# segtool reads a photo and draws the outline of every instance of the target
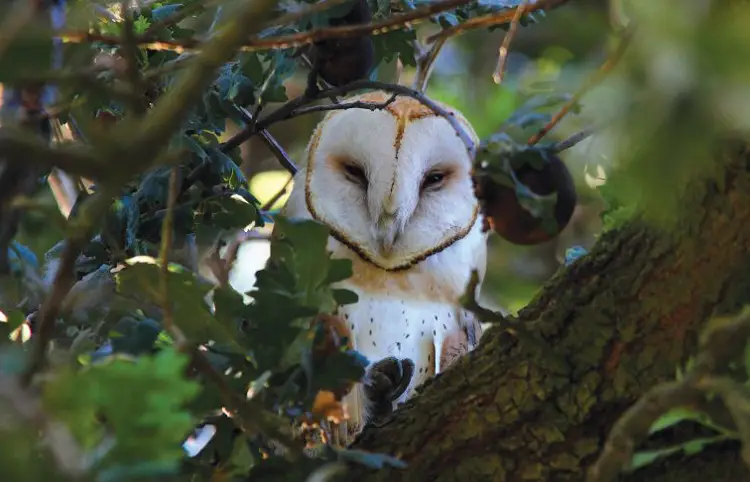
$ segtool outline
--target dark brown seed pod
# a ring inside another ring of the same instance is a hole
[[[350,38],[339,38],[327,39],[313,44],[309,51],[310,60],[313,65],[314,73],[330,84],[337,87],[368,77],[374,65],[374,45],[371,35]],[[354,0],[352,8],[346,16],[330,19],[330,26],[349,26],[370,23],[372,14],[367,0]]]
[[[477,196],[481,202],[489,227],[507,241],[520,245],[535,245],[551,240],[567,226],[572,216],[577,200],[577,196],[573,180],[567,168],[560,158],[555,155],[550,155],[542,170],[538,170],[527,164],[514,171],[517,179],[537,195],[549,195],[557,192],[557,200],[553,212],[556,228],[552,233],[545,229],[542,219],[536,218],[521,205],[514,189],[494,182],[487,176],[480,176],[475,180]]]

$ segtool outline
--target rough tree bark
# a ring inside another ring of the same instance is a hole
[[[676,367],[693,354],[700,328],[711,315],[733,313],[750,297],[750,148],[732,145],[716,156],[724,172],[714,179],[698,180],[689,189],[675,229],[663,230],[636,219],[603,235],[590,253],[556,275],[529,306],[519,314],[519,320],[542,337],[547,346],[543,350],[527,345],[495,327],[487,331],[478,349],[427,384],[419,395],[399,409],[383,426],[366,430],[355,443],[355,447],[395,454],[410,464],[408,468],[355,473],[351,481],[510,481],[583,480],[586,467],[594,461],[615,419],[642,394],[660,381],[673,379]],[[750,474],[742,463],[735,446],[724,446],[694,457],[662,463],[627,476],[622,480],[687,481],[699,480],[726,481],[750,480]],[[550,356],[553,352],[563,363]]]

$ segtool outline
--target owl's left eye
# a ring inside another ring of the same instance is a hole
[[[343,167],[346,177],[353,182],[354,182],[366,187],[368,183],[367,177],[365,171],[360,167],[354,164],[346,163]]]
[[[434,188],[438,187],[443,184],[446,176],[443,172],[437,171],[432,171],[425,176],[422,183],[422,189]]]

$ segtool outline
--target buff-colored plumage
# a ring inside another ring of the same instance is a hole
[[[477,270],[481,280],[484,276],[486,260],[486,234],[482,232],[480,215],[471,180],[471,160],[464,144],[447,121],[410,97],[399,97],[383,110],[350,109],[330,112],[318,126],[309,143],[306,163],[295,176],[293,190],[283,213],[289,217],[317,219],[333,231],[328,246],[335,257],[352,259],[354,275],[339,285],[358,293],[359,302],[341,307],[339,312],[351,330],[354,347],[372,362],[390,356],[409,358],[415,363],[414,376],[407,390],[397,402],[402,402],[412,396],[415,388],[440,371],[456,356],[475,344],[481,330],[478,323],[459,306],[459,297],[463,294],[472,270]],[[367,404],[362,387],[358,386],[345,399],[350,429],[359,430],[367,420]],[[385,102],[391,95],[375,91],[346,101]],[[435,172],[445,173],[444,182],[435,188],[425,187],[425,176]],[[357,183],[347,171],[347,164],[354,164],[366,174],[366,183]],[[476,135],[468,122],[457,112],[442,105],[454,115],[476,141]]]

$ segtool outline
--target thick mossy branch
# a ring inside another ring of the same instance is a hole
[[[667,232],[637,219],[602,236],[592,252],[560,271],[518,318],[543,339],[547,350],[565,358],[570,368],[563,371],[535,346],[528,346],[496,327],[488,330],[478,348],[424,386],[420,394],[402,407],[382,427],[365,430],[354,444],[358,448],[387,452],[408,461],[408,469],[351,474],[350,480],[429,481],[583,480],[587,467],[595,461],[612,426],[621,413],[657,383],[674,379],[674,369],[694,353],[700,327],[711,315],[732,313],[746,300],[748,291],[734,287],[747,286],[750,260],[750,154],[745,147],[734,147],[716,157],[725,167],[724,178],[696,181],[691,199],[685,201],[678,224],[680,232]],[[636,472],[631,480],[642,480]]]

